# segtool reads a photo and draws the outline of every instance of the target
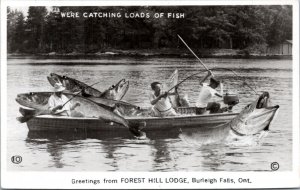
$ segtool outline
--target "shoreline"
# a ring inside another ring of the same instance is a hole
[[[94,53],[82,53],[78,52],[66,53],[51,52],[47,53],[7,53],[7,59],[29,58],[40,59],[92,59],[115,58],[127,57],[146,58],[195,58],[195,56],[190,52],[186,50],[176,49],[159,49],[151,50],[147,49],[141,50],[118,50],[113,49]],[[245,51],[241,50],[223,49],[202,49],[195,52],[199,58],[218,58],[241,59],[292,59],[292,55],[269,55],[265,54],[249,53]]]

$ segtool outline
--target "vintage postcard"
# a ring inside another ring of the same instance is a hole
[[[231,3],[224,1],[181,1],[130,1],[19,1],[11,0],[2,2],[1,14],[1,187],[9,189],[221,189],[244,188],[293,188],[300,187],[299,138],[299,1],[235,1]]]

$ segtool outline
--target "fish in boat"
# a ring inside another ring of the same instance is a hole
[[[91,97],[85,97],[88,99],[100,105],[101,106],[106,106],[113,110],[117,113],[122,116],[135,116],[142,111],[140,107],[133,104],[127,102],[108,99],[103,98]],[[35,109],[48,109],[48,101],[53,92],[30,92],[28,93],[18,94],[16,99],[19,104],[23,106]],[[68,93],[62,93],[65,95],[69,98],[71,98],[75,95]],[[34,102],[37,104],[27,103],[29,102]],[[29,100],[27,101],[19,101],[21,100]]]
[[[176,69],[170,76],[167,80],[166,87],[165,91],[167,91],[177,84],[178,82],[178,70]],[[179,99],[179,94],[174,95],[170,96],[169,97],[169,98],[171,102],[173,108],[175,108],[179,107],[180,104]],[[170,93],[174,93],[175,91],[175,89],[174,89],[170,91]]]
[[[111,122],[119,124],[129,129],[134,135],[138,137],[145,136],[145,133],[140,131],[137,127],[139,126],[130,126],[127,120],[112,111],[110,107],[104,105],[100,106],[100,105],[88,99],[79,96],[75,96],[70,102],[73,104],[78,102],[81,106],[76,107],[75,111],[82,113],[86,118],[97,118],[102,120],[108,123]],[[33,110],[24,109],[20,108],[20,113],[24,116],[22,117],[16,118],[21,121],[25,122],[34,117],[40,115],[50,115],[51,113],[48,105],[49,93],[45,92],[46,93],[40,92],[42,93],[34,93],[18,94],[16,101],[21,105],[27,107],[35,109]]]
[[[118,114],[122,116],[126,116],[130,117],[131,116],[135,116],[143,110],[138,106],[124,101],[113,100],[111,99],[92,97],[88,97],[87,99],[89,99],[95,102],[101,104],[99,105],[104,105],[108,106],[112,108],[115,108],[115,110]]]
[[[127,92],[129,88],[129,82],[124,79],[120,80],[117,84],[111,86],[107,89],[102,92],[82,82],[72,78],[66,76],[62,76],[54,73],[50,73],[50,74],[47,78],[49,82],[53,87],[55,83],[61,83],[66,89],[68,91],[72,93],[76,93],[82,91],[81,95],[85,97],[97,97],[115,100],[120,100],[124,97]]]
[[[173,108],[184,107],[190,107],[187,94],[181,97],[179,94],[178,89],[177,92],[175,95],[169,96],[171,103]],[[170,76],[167,80],[166,84],[166,88],[165,91],[167,91],[173,87],[178,84],[178,80],[179,76],[177,68]],[[174,89],[169,92],[172,93],[176,92],[174,87]]]
[[[50,74],[47,78],[50,84],[53,86],[57,83],[61,83],[69,92],[74,93],[80,92],[82,89],[82,92],[81,92],[83,96],[88,97],[86,96],[100,97],[102,93],[98,90],[82,82],[72,78],[66,76],[62,76],[54,73],[50,73]]]
[[[117,84],[113,85],[103,92],[101,96],[99,97],[103,98],[115,100],[122,100],[122,99],[125,95],[127,92],[129,88],[129,81],[124,80],[126,79],[121,79]]]
[[[268,106],[270,96],[268,92],[263,92],[256,100],[249,104],[235,117],[230,121],[228,123],[212,127],[206,127],[192,131],[191,130],[187,131],[181,130],[180,138],[186,141],[199,143],[204,144],[215,142],[222,140],[225,140],[229,135],[231,131],[234,135],[243,136],[248,136],[257,134],[263,131],[268,131],[273,120],[278,112],[279,105],[273,106]]]

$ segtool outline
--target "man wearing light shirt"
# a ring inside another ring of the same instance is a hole
[[[158,82],[153,82],[151,85],[151,87],[153,91],[154,92],[149,95],[150,102],[153,106],[151,110],[151,115],[155,117],[161,117],[172,116],[176,116],[177,114],[175,110],[173,108],[171,102],[169,98],[169,95],[175,95],[175,93],[162,92],[162,84]]]
[[[54,92],[50,97],[48,101],[49,109],[50,110],[52,114],[56,115],[67,116],[78,117],[82,117],[81,113],[79,112],[74,111],[77,106],[80,106],[80,103],[77,102],[77,103],[73,105],[69,102],[68,103],[69,99],[63,94],[62,95],[62,91],[65,90],[65,87],[58,83],[57,82],[54,86]]]
[[[196,114],[198,115],[203,114],[208,110],[210,110],[210,113],[217,113],[220,109],[221,105],[218,103],[214,102],[210,102],[213,97],[217,96],[222,98],[223,96],[222,97],[223,92],[222,91],[222,86],[221,89],[221,93],[219,93],[215,90],[220,84],[220,82],[213,77],[210,78],[210,82],[209,84],[205,84],[204,82],[208,77],[212,75],[211,71],[208,71],[208,73],[200,82],[201,87],[198,98],[196,104]]]

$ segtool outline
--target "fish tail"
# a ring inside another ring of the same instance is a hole
[[[269,131],[270,123],[262,130],[266,131]]]

